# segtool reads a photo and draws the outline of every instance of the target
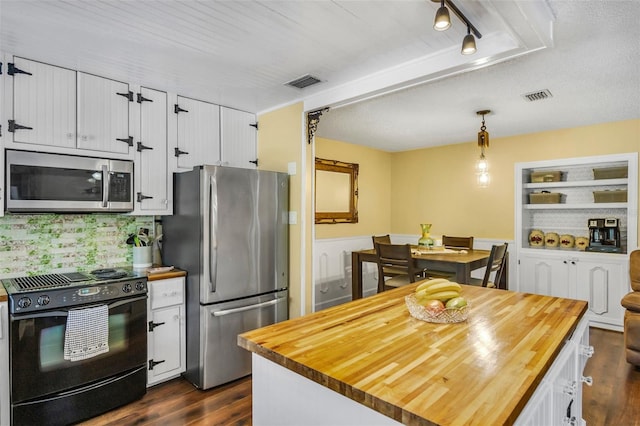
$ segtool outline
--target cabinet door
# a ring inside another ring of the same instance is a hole
[[[623,326],[624,309],[619,302],[625,294],[630,291],[624,261],[607,261],[602,259],[591,261],[582,260],[578,263],[577,274],[577,297],[582,300],[589,301],[589,313],[592,320],[619,326]]]
[[[158,213],[166,212],[169,207],[169,176],[167,161],[167,93],[142,87],[140,91],[140,140],[136,143],[138,165],[137,163],[138,178],[136,182],[137,188],[137,198],[136,211],[145,213],[152,212]]]
[[[148,374],[149,384],[159,381],[168,376],[176,375],[184,371],[185,360],[184,359],[184,352],[181,347],[184,331],[181,325],[183,321],[184,310],[183,305],[177,305],[158,309],[151,310],[151,316],[150,320],[154,325],[153,331],[150,332],[150,343],[149,354],[150,358]]]
[[[224,107],[220,107],[221,145],[221,160],[224,165],[246,168],[256,168],[257,151],[256,146],[257,127],[255,114],[253,114]]]
[[[190,169],[195,166],[207,164],[216,165],[220,163],[220,113],[218,105],[179,96],[177,96],[178,103],[175,108],[177,119],[177,149],[175,153],[177,157],[177,167],[181,169]]]
[[[54,146],[58,147],[75,148],[76,144],[76,72],[71,70],[21,58],[14,57],[14,66],[21,71],[16,71],[13,76],[13,119],[17,128],[13,131],[13,141],[19,143]]]
[[[523,256],[520,258],[519,271],[519,291],[559,297],[571,297],[569,287],[569,267],[564,259],[557,259],[550,257]]]
[[[96,151],[129,154],[131,148],[129,144],[129,110],[130,98],[128,84],[89,74],[78,72],[78,127],[77,148]]]

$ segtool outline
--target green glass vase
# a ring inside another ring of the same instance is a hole
[[[422,234],[419,240],[418,241],[418,245],[421,246],[431,247],[434,245],[434,241],[430,236],[430,231],[432,224],[420,224],[421,228]]]

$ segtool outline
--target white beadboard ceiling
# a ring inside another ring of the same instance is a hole
[[[473,140],[479,126],[478,109],[492,109],[486,123],[492,137],[496,137],[640,117],[640,1],[568,0],[453,0],[483,34],[476,55],[465,56],[458,54],[466,27],[452,14],[452,29],[436,33],[431,26],[438,4],[428,0],[266,0],[219,1],[209,0],[0,0],[0,51],[257,113],[302,100],[308,110],[329,106],[331,110],[323,115],[316,135],[393,151]],[[308,73],[323,81],[301,90],[283,84]],[[548,88],[554,97],[528,104],[519,95]]]

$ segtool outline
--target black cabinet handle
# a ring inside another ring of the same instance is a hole
[[[138,93],[137,96],[137,103],[148,102],[154,102],[152,101],[154,100],[145,98],[140,94],[142,93]]]
[[[152,360],[149,360],[148,363],[148,367],[149,371],[153,370],[154,367],[159,364],[165,362],[165,360],[156,361]]]
[[[178,104],[174,104],[174,111],[177,115],[180,112],[188,112],[190,111],[180,108]]]
[[[141,143],[143,142],[137,142],[137,150],[138,152],[142,152],[144,150],[153,150],[153,148],[151,147],[146,146]]]
[[[31,130],[34,128],[26,126],[22,125],[16,123],[15,120],[8,120],[8,131],[11,132],[15,132],[15,130]]]
[[[180,150],[177,146],[175,149],[174,147],[174,153],[175,157],[179,157],[179,156],[184,154],[188,154],[188,152]]]
[[[148,326],[148,331],[151,332],[158,326],[166,324],[164,323],[166,322],[154,323],[153,321],[149,321]],[[139,192],[138,194],[140,194]]]
[[[16,67],[15,66],[13,63],[8,63],[8,69],[7,71],[8,75],[23,74],[32,76],[30,75],[33,75],[29,72],[27,72]]]
[[[151,196],[146,196],[144,195],[140,192],[138,192],[137,195],[137,202],[141,202],[146,199],[153,199],[153,197]],[[160,325],[165,323],[160,323],[156,325]]]
[[[119,141],[127,143],[128,146],[133,146],[133,138],[134,137],[130,136],[126,138],[116,138],[117,141]]]
[[[121,93],[116,93],[117,95],[122,96],[128,99],[130,102],[133,101],[133,92],[131,91],[127,91],[129,92]]]

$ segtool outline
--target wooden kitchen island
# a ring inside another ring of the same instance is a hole
[[[588,335],[588,328],[582,320],[587,302],[463,285],[463,295],[470,301],[471,309],[468,321],[455,324],[437,324],[424,322],[410,317],[403,298],[416,288],[414,284],[242,334],[238,338],[239,345],[253,352],[253,425],[272,424],[410,424],[443,425],[473,424],[490,425],[524,423],[519,417],[537,388],[543,388],[548,380],[545,375],[554,371],[556,357],[573,359],[573,353],[566,355],[569,340],[580,322],[580,333]],[[581,411],[581,400],[567,406],[578,415]],[[581,384],[577,399],[581,399]],[[559,412],[568,411],[563,405]]]

